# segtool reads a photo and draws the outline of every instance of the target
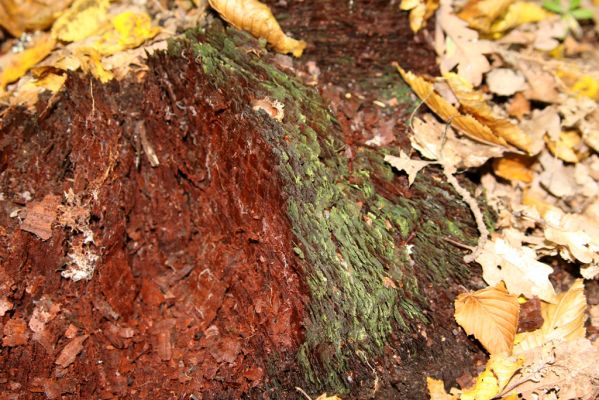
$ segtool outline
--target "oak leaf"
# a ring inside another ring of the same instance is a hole
[[[423,168],[432,163],[428,161],[416,160],[411,159],[404,153],[400,151],[400,157],[389,155],[385,156],[384,160],[398,170],[405,171],[408,175],[408,180],[410,187],[415,179],[419,171]]]
[[[476,87],[481,83],[483,74],[489,71],[491,67],[485,55],[496,51],[496,45],[490,41],[480,40],[477,31],[467,28],[467,23],[453,14],[451,0],[441,0],[441,5],[436,15],[435,47],[436,51],[440,58],[440,68],[442,73],[448,73],[456,67],[458,74]]]
[[[238,29],[246,30],[257,37],[266,39],[279,53],[291,53],[296,57],[300,57],[307,44],[301,40],[296,40],[285,35],[277,21],[268,6],[256,0],[209,0],[210,6],[220,14],[222,18]]]
[[[495,287],[488,287],[475,292],[460,294],[455,301],[455,319],[468,335],[474,335],[491,354],[510,354],[517,328],[519,313],[519,304],[516,296],[508,293],[503,284],[499,284]]]

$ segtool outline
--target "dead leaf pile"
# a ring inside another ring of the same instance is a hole
[[[482,267],[483,279],[490,287],[457,297],[455,318],[468,334],[474,336],[492,356],[484,370],[471,388],[455,389],[448,395],[439,381],[429,378],[429,391],[433,399],[490,399],[494,398],[589,399],[599,397],[599,367],[582,354],[582,348],[597,359],[598,343],[585,338],[586,303],[583,279],[599,279],[599,49],[592,44],[593,28],[579,22],[599,14],[599,3],[590,1],[552,2],[509,0],[442,0],[435,16],[436,30],[434,40],[441,76],[436,78],[419,76],[398,66],[401,76],[429,110],[411,119],[411,145],[423,158],[442,165],[445,172],[489,166],[480,179],[488,201],[498,215],[496,230],[487,241],[480,241],[474,258]],[[516,335],[520,303],[540,299],[544,323],[540,329]],[[576,264],[581,276],[568,291],[557,294],[549,278],[556,262]],[[419,161],[402,157],[401,166],[413,181]]]
[[[128,74],[139,77],[146,71],[145,58],[154,51],[166,48],[166,39],[187,28],[195,27],[204,20],[208,3],[204,1],[170,2],[170,9],[163,6],[164,2],[92,0],[28,0],[20,1],[8,0],[0,4],[0,25],[15,37],[6,42],[0,52],[0,104],[33,106],[42,91],[58,92],[65,82],[67,71],[81,70],[92,75],[102,82],[121,78]],[[306,46],[305,42],[293,39],[284,34],[269,8],[258,0],[209,0],[210,6],[232,25],[265,39],[279,52],[292,54],[299,57]]]

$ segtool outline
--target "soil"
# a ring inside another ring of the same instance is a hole
[[[23,110],[5,110],[0,135],[0,329],[3,338],[0,353],[0,399],[86,399],[91,398],[158,399],[301,398],[294,386],[302,381],[295,355],[303,339],[303,323],[309,298],[293,243],[293,237],[270,144],[235,111],[225,93],[215,90],[197,64],[184,58],[172,59],[163,55],[151,58],[150,71],[141,83],[126,81],[102,85],[86,76],[70,75],[65,92],[41,100],[34,116]],[[379,144],[408,148],[406,120],[410,110],[396,100],[391,82],[399,79],[390,63],[396,61],[412,70],[434,74],[434,54],[427,41],[428,30],[413,37],[405,14],[394,1],[269,1],[283,28],[311,44],[300,61],[275,55],[273,62],[316,88],[334,111],[345,139],[348,159],[377,140]],[[451,384],[468,382],[485,359],[481,349],[453,324],[452,300],[461,287],[454,281],[442,292],[430,284],[427,289],[429,325],[419,324],[411,335],[393,334],[382,356],[348,379],[352,386],[348,398],[426,398],[425,375],[441,378]],[[398,177],[392,185],[380,183],[379,189],[390,197],[402,195],[406,189],[405,177]],[[90,281],[74,282],[61,277],[85,266],[96,268]]]

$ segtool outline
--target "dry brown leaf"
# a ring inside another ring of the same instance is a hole
[[[55,40],[49,34],[44,33],[34,36],[32,46],[20,52],[16,53],[9,52],[0,57],[0,66],[1,70],[0,77],[0,89],[4,89],[9,84],[19,79],[36,64],[45,58],[51,52],[55,45]]]
[[[525,89],[525,79],[520,73],[509,68],[494,68],[486,74],[486,81],[490,91],[500,96],[510,96]]]
[[[485,370],[477,377],[476,382],[472,387],[463,390],[460,395],[460,400],[490,400],[496,397],[506,386],[512,377],[523,365],[523,360],[512,357],[507,357],[500,355],[492,355],[487,363]]]
[[[419,171],[426,166],[432,163],[428,161],[416,160],[410,159],[406,154],[400,151],[400,157],[389,155],[385,156],[384,160],[398,170],[405,171],[408,175],[408,180],[410,186],[413,183]]]
[[[586,337],[570,341],[550,343],[542,348],[538,348],[528,354],[526,364],[513,378],[507,391],[501,395],[512,395],[516,398],[531,399],[545,399],[556,398],[551,395],[558,392],[558,399],[597,399],[599,395],[599,363],[599,348],[596,341],[594,346]]]
[[[445,99],[435,92],[433,85],[422,78],[409,71],[404,71],[401,67],[397,66],[401,75],[422,101],[436,114],[444,121],[464,133],[471,138],[485,143],[503,146],[507,146],[506,141],[495,135],[490,128],[477,121],[473,116],[462,114]]]
[[[584,287],[582,279],[577,279],[568,291],[561,293],[555,297],[555,304],[545,303],[542,304],[542,314],[544,321],[543,326],[539,329],[535,331],[518,334],[516,338],[516,344],[514,347],[514,354],[521,354],[543,345],[552,341],[566,341],[584,338],[586,332],[584,324],[585,318],[585,312],[587,305],[586,298],[584,294]]]
[[[531,106],[530,102],[522,93],[518,92],[511,98],[507,107],[507,111],[510,116],[514,116],[520,120],[531,112]]]
[[[557,140],[553,140],[547,136],[544,137],[548,148],[552,154],[564,161],[572,163],[577,163],[579,159],[576,148],[581,144],[582,140],[577,131],[572,130],[568,131],[561,131]]]
[[[490,32],[493,22],[499,17],[506,12],[508,8],[515,0],[469,0],[458,14],[460,18],[468,22],[469,26],[481,32],[486,33]]]
[[[476,87],[481,83],[483,74],[490,70],[490,65],[485,55],[496,51],[496,47],[494,43],[484,40],[480,40],[477,32],[467,27],[467,23],[454,15],[453,13],[451,0],[441,0],[441,5],[436,15],[435,48],[437,53],[441,59],[440,64],[440,69],[443,74],[451,71],[456,67],[459,75]]]
[[[533,249],[522,246],[521,240],[523,236],[519,231],[512,229],[505,229],[500,238],[499,236],[488,242],[483,251],[476,260],[483,267],[483,279],[490,285],[496,285],[503,280],[509,293],[517,296],[522,294],[528,298],[536,296],[545,301],[553,301],[555,297],[555,292],[548,277],[554,270],[548,265],[537,261],[537,254]]]
[[[469,168],[481,166],[491,158],[497,157],[501,157],[506,150],[502,147],[485,145],[467,138],[458,138],[452,128],[439,122],[432,114],[427,113],[423,115],[423,119],[418,118],[414,118],[412,126],[414,134],[409,137],[413,148],[417,150],[422,156],[428,159],[441,161],[445,165],[450,165],[456,168]]]
[[[519,304],[516,296],[509,294],[503,285],[499,284],[495,287],[490,287],[471,293],[460,294],[455,301],[455,318],[459,325],[470,335],[474,335],[491,354],[511,354],[513,343],[516,333],[519,314]]]
[[[290,53],[297,57],[301,56],[306,46],[306,42],[302,40],[296,40],[285,35],[268,6],[256,0],[209,0],[210,6],[220,14],[222,18],[237,28],[246,30],[256,37],[265,38],[279,53]]]
[[[494,160],[493,165],[493,171],[498,176],[508,180],[516,180],[528,183],[532,182],[534,174],[531,168],[536,161],[534,157],[529,157],[516,154],[509,154],[501,158]]]
[[[0,2],[0,25],[14,36],[19,37],[26,31],[44,30],[51,26],[59,14],[71,4],[73,0],[4,0]]]
[[[444,77],[458,100],[463,110],[476,119],[482,124],[490,128],[493,134],[504,141],[530,153],[534,150],[532,139],[517,126],[506,119],[496,117],[481,92],[475,91],[470,83],[456,74],[452,73],[446,73]]]

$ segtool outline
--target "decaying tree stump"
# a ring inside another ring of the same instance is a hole
[[[0,361],[0,390],[10,398],[98,398],[298,398],[297,386],[314,395],[326,391],[346,394],[344,398],[425,398],[425,375],[451,380],[459,376],[478,349],[459,332],[452,320],[452,299],[468,271],[462,260],[464,252],[445,239],[474,244],[478,235],[469,211],[440,173],[430,168],[411,185],[382,161],[385,154],[396,150],[361,148],[348,158],[346,141],[336,118],[318,93],[276,66],[257,41],[240,32],[217,26],[172,43],[168,52],[151,57],[148,75],[141,81],[103,84],[84,76],[69,76],[65,92],[41,101],[34,115],[22,110],[6,111],[0,133],[1,166],[0,297],[3,339]],[[48,240],[22,225],[38,214],[52,223]],[[83,267],[95,268],[91,279],[75,282],[60,276],[72,276]]]

